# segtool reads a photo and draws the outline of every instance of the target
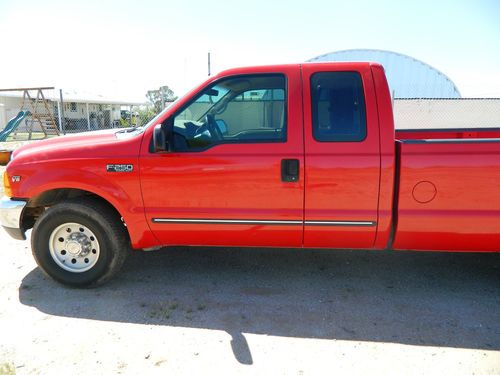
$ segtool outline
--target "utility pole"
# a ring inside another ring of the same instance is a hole
[[[62,134],[65,134],[66,127],[64,123],[65,119],[64,114],[64,110],[63,93],[62,89],[59,90],[60,104],[59,119],[59,123],[60,131],[64,133]]]
[[[208,53],[208,76],[212,75],[211,74],[211,55],[209,51]]]
[[[160,91],[161,103],[162,109],[165,109],[165,93],[164,86],[161,86],[159,90]]]

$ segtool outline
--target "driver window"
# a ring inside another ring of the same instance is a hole
[[[206,89],[192,102],[183,110],[174,117],[173,138],[173,151],[202,151],[215,145],[223,143],[243,143],[286,142],[286,107],[285,103],[286,91],[286,82],[283,75],[269,74],[258,76],[239,76],[222,80]]]

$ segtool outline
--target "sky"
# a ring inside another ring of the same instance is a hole
[[[31,86],[55,86],[62,89],[103,94],[126,99],[144,100],[146,91],[167,84],[179,96],[207,78],[207,52],[211,52],[212,74],[227,68],[242,66],[302,62],[325,53],[348,49],[364,48],[388,50],[408,55],[433,66],[448,76],[458,87],[463,97],[500,97],[500,0],[389,1],[279,0],[218,1],[202,0],[171,1],[167,0],[116,1],[96,0],[0,0],[0,88]]]

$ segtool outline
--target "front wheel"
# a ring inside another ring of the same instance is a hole
[[[96,200],[84,198],[77,201],[70,201],[57,204],[45,211],[36,222],[32,234],[31,240],[33,256],[41,269],[49,276],[59,282],[72,287],[90,287],[102,284],[108,280],[120,269],[124,262],[129,248],[128,235],[119,215],[109,206]]]

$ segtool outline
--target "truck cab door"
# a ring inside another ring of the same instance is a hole
[[[154,234],[162,245],[253,246],[279,246],[302,247],[303,226],[304,166],[300,67],[296,65],[285,69],[271,68],[256,74],[229,75],[209,84],[175,110],[164,122],[172,129],[169,152],[153,152],[150,148],[151,133],[147,134],[141,152],[141,181],[146,217]]]
[[[357,63],[355,70],[347,64],[330,65],[311,64],[303,66],[305,161],[306,187],[305,196],[304,247],[352,248],[373,248],[376,236],[377,228],[380,171],[380,154],[377,107],[371,71],[368,63],[364,69]]]

